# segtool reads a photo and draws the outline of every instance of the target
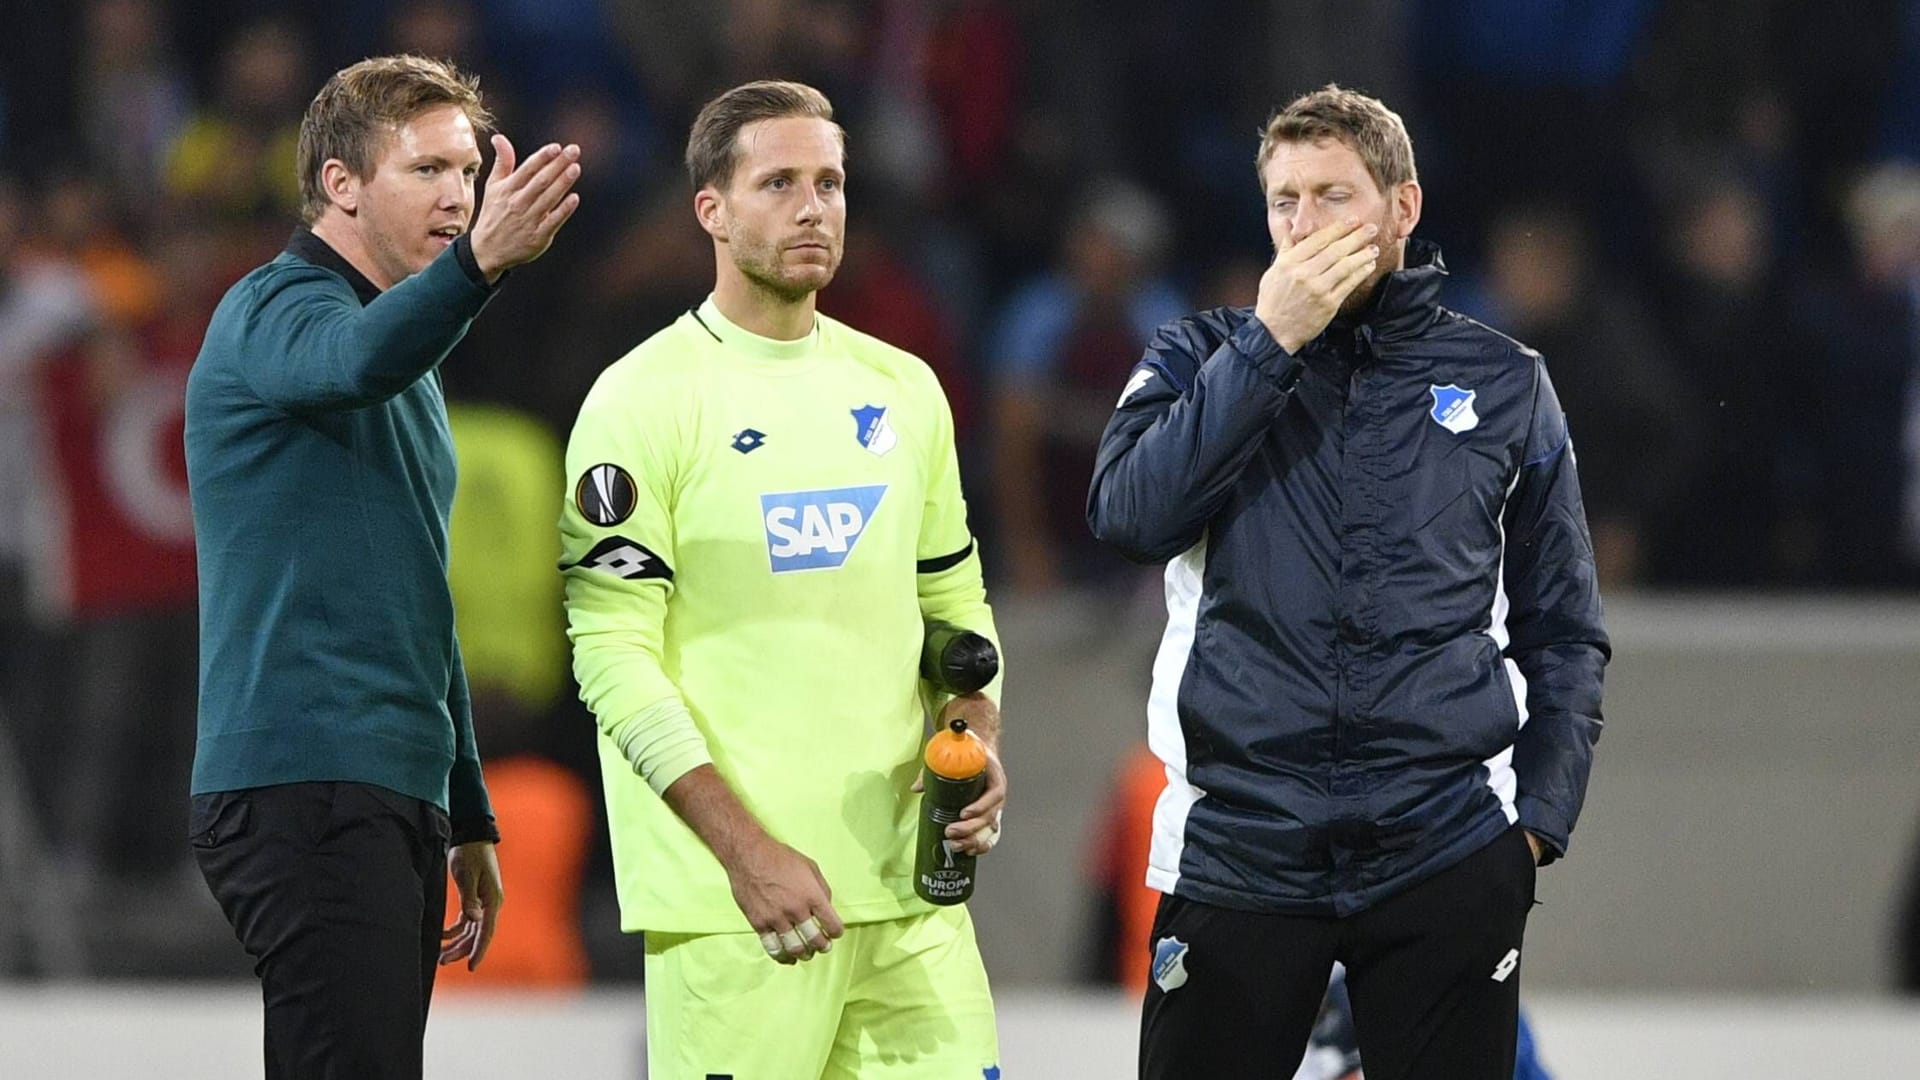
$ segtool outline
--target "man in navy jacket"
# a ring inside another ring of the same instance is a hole
[[[1368,1077],[1500,1078],[1513,1075],[1522,939],[1537,867],[1566,853],[1599,736],[1602,671],[1609,653],[1567,425],[1539,354],[1436,303],[1444,269],[1435,247],[1410,238],[1423,206],[1410,142],[1400,118],[1375,99],[1331,86],[1293,101],[1270,121],[1256,159],[1276,253],[1252,308],[1214,309],[1162,326],[1131,375],[1099,450],[1087,511],[1094,534],[1137,561],[1167,561],[1168,626],[1154,669],[1149,738],[1171,779],[1157,806],[1147,883],[1164,893],[1152,933],[1155,961],[1142,1021],[1141,1076],[1282,1076],[1300,1060],[1334,961],[1345,963]]]

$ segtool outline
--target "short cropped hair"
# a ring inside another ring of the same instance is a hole
[[[1330,84],[1293,100],[1267,121],[1256,159],[1256,171],[1263,185],[1265,169],[1278,145],[1335,139],[1356,152],[1383,193],[1397,185],[1418,179],[1410,137],[1401,118],[1375,97]]]
[[[355,176],[370,177],[383,139],[422,112],[444,104],[462,108],[477,133],[489,130],[494,120],[482,102],[477,78],[461,72],[450,63],[412,55],[398,55],[365,59],[332,75],[310,104],[300,126],[297,150],[302,219],[311,225],[331,205],[321,184],[321,168],[329,159],[340,159]]]
[[[832,123],[833,107],[825,95],[811,86],[791,81],[763,80],[740,85],[709,101],[698,114],[690,130],[685,160],[692,187],[696,192],[710,185],[724,191],[730,184],[739,159],[738,134],[747,126],[758,121],[790,117],[815,117]],[[845,148],[845,132],[836,124],[831,125]]]

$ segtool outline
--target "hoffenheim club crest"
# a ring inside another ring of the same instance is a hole
[[[1190,946],[1175,937],[1164,937],[1156,943],[1151,971],[1154,982],[1165,992],[1171,992],[1185,985],[1189,976],[1184,963]]]
[[[883,455],[893,449],[897,442],[897,437],[887,421],[887,407],[870,404],[850,411],[856,425],[856,438],[861,446],[876,455]]]
[[[1449,384],[1444,386],[1431,384],[1430,389],[1434,402],[1430,415],[1434,421],[1453,434],[1461,434],[1476,427],[1480,420],[1473,406],[1478,392]]]

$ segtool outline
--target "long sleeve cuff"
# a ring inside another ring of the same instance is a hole
[[[449,797],[450,843],[454,845],[478,841],[499,843],[501,838],[485,785],[482,769],[478,761],[470,758],[457,759],[449,778]]]
[[[631,717],[608,727],[607,732],[636,773],[642,777],[656,794],[663,794],[670,785],[695,768],[712,762],[711,754],[689,711],[679,699],[669,699],[648,707]]]
[[[1518,824],[1540,839],[1544,844],[1541,866],[1555,861],[1565,854],[1570,840],[1570,830],[1566,816],[1543,800],[1522,794],[1515,802],[1519,818]]]
[[[498,281],[489,281],[480,267],[472,250],[471,233],[462,233],[454,242],[452,246],[457,261],[472,283],[490,294],[506,277],[508,272],[503,272]]]
[[[1237,329],[1229,339],[1231,346],[1269,381],[1275,390],[1283,394],[1290,394],[1305,368],[1296,356],[1285,351],[1260,319],[1254,318],[1248,320]]]
[[[495,818],[490,814],[483,816],[451,821],[450,844],[454,846],[481,841],[496,844],[502,842]]]

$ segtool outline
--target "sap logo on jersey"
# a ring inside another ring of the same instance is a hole
[[[761,503],[772,572],[776,573],[839,568],[845,563],[886,492],[886,485],[870,485],[827,490],[762,494]]]

